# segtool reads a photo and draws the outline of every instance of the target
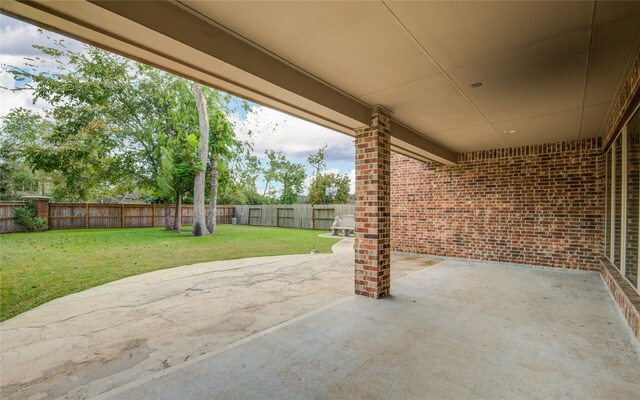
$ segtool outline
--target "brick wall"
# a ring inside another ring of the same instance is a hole
[[[605,283],[610,291],[614,299],[628,323],[636,338],[640,341],[640,296],[632,287],[627,280],[623,278],[619,271],[603,256],[601,259],[601,274]]]
[[[355,130],[356,144],[356,159],[355,164],[357,189],[355,211],[355,293],[361,295],[374,298],[380,298],[389,294],[390,286],[390,173],[390,139],[389,130],[391,121],[389,111],[376,107],[373,112],[371,126]]]
[[[460,155],[456,166],[444,166],[434,163],[422,163],[398,154],[392,154],[391,205],[392,229],[391,245],[393,250],[445,256],[587,270],[599,270],[603,245],[604,185],[599,138],[587,140],[467,153]]]

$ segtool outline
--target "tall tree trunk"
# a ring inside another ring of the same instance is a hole
[[[181,223],[182,211],[181,209],[182,193],[181,191],[178,191],[176,197],[176,206],[174,219],[173,228],[174,232],[179,233],[181,232],[181,227],[182,227]]]
[[[214,153],[212,151],[210,161],[211,166],[210,173],[210,198],[208,210],[207,221],[207,227],[210,233],[214,234],[216,231],[216,224],[217,202],[218,180],[218,173],[217,164]]]
[[[209,234],[206,221],[205,204],[205,185],[206,167],[209,144],[209,125],[206,99],[201,88],[197,83],[193,83],[192,87],[199,118],[199,126],[200,134],[198,150],[198,156],[201,167],[195,174],[193,196],[194,194],[192,236],[204,236]]]
[[[163,198],[164,212],[164,216],[165,216],[164,220],[165,226],[165,230],[170,231],[172,230],[171,219],[171,212],[169,202],[169,198],[165,198],[164,200]]]

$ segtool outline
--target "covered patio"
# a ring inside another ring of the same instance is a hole
[[[2,12],[353,136],[356,149],[356,217],[353,287],[355,294],[382,301],[356,297],[249,341],[118,389],[112,397],[177,397],[343,397],[556,398],[564,397],[635,398],[639,392],[640,299],[638,274],[640,214],[640,3],[632,1],[522,2],[322,2],[78,1],[6,1],[0,3]],[[392,285],[391,251],[460,258],[404,277]]]
[[[640,350],[597,273],[401,254],[392,256],[393,295],[376,302],[352,294],[353,239],[347,238],[333,247],[333,254],[266,257],[198,264],[134,276],[53,301],[2,323],[0,394],[5,399],[42,398],[156,399],[267,398],[437,398],[441,399],[548,398],[632,399],[640,388]]]
[[[379,303],[355,296],[280,325],[221,350],[180,364],[101,395],[99,399],[219,399],[232,398],[255,399],[333,399],[338,398],[397,399],[493,399],[500,398],[555,399],[559,398],[634,399],[640,389],[640,353],[600,279],[595,273],[559,271],[493,263],[448,260],[394,281],[394,294]]]

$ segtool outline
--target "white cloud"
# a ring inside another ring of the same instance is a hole
[[[38,101],[35,105],[33,102],[33,94],[31,91],[25,90],[13,92],[5,88],[13,88],[14,85],[12,77],[4,71],[0,71],[0,117],[5,116],[11,109],[20,107],[37,112],[40,112],[49,105],[43,101]]]
[[[251,130],[254,144],[254,154],[262,156],[265,150],[281,151],[288,159],[304,163],[310,173],[310,168],[306,163],[307,156],[327,144],[327,163],[329,169],[325,172],[344,173],[348,172],[351,179],[351,192],[354,193],[355,183],[353,166],[355,155],[353,138],[343,134],[263,106],[253,106],[252,111],[243,118],[236,114],[230,116],[239,137],[245,139]],[[73,51],[84,51],[82,43],[51,32],[40,33],[37,27],[6,16],[0,15],[0,79],[0,117],[5,116],[12,108],[21,107],[39,112],[48,107],[48,104],[42,101],[33,104],[33,95],[29,90],[14,92],[8,90],[16,87],[11,75],[6,72],[6,66],[24,67],[25,57],[40,57],[38,64],[47,69],[54,71],[59,68],[55,61],[32,47],[33,44],[44,45],[52,45],[52,39],[61,40]],[[305,190],[311,178],[307,178]]]
[[[242,119],[237,115],[231,117],[239,137],[244,139],[248,137],[248,132],[252,133],[255,153],[261,155],[266,150],[282,151],[285,156],[290,159],[305,159],[310,154],[316,151],[325,144],[327,144],[327,162],[341,161],[346,162],[353,162],[355,152],[352,138],[348,136],[266,107],[256,106]]]
[[[53,44],[52,39],[64,40],[69,49],[76,51],[83,51],[83,44],[79,42],[51,32],[40,33],[37,27],[9,17],[0,15],[0,63],[2,67],[0,71],[0,117],[5,116],[12,108],[21,107],[38,112],[40,112],[48,106],[47,102],[39,101],[33,104],[33,93],[27,90],[13,92],[9,89],[15,89],[16,84],[10,74],[6,72],[8,66],[21,68],[25,67],[25,57],[33,58],[39,57],[37,64],[45,70],[54,71],[60,67],[51,57],[44,55],[40,50],[32,48],[33,44],[49,46]]]
[[[231,116],[240,137],[245,137],[249,131],[254,133],[253,137],[255,153],[261,155],[267,150],[282,151],[287,158],[303,162],[310,153],[327,144],[327,163],[350,164],[344,170],[349,169],[354,160],[353,138],[292,116],[261,106],[254,106],[244,119],[237,115]],[[83,43],[51,32],[40,33],[37,27],[9,17],[0,15],[0,62],[3,66],[0,72],[0,87],[11,89],[15,87],[12,76],[6,72],[6,65],[20,67],[24,66],[24,57],[41,57],[40,65],[53,71],[57,70],[59,66],[49,57],[41,54],[40,50],[34,49],[32,44],[51,45],[52,39],[63,40],[72,51],[83,51]],[[32,95],[28,91],[12,92],[6,89],[0,89],[0,116],[6,115],[11,108],[20,107],[39,111],[48,105],[41,102],[32,105]]]
[[[326,159],[328,168],[322,173],[333,173],[348,174],[351,181],[350,193],[355,193],[355,172],[354,168],[355,154],[353,138],[346,135],[315,124],[263,106],[254,106],[251,111],[243,119],[237,114],[230,115],[230,119],[233,124],[239,138],[245,140],[249,138],[249,131],[254,145],[254,155],[263,156],[265,150],[281,151],[288,159],[305,164],[308,174],[304,186],[304,192],[308,194],[308,189],[312,179],[312,172],[310,166],[306,162],[307,156],[327,144]]]
[[[0,43],[0,52],[2,55],[2,62],[7,63],[17,60],[21,61],[23,56],[36,56],[41,54],[40,50],[33,48],[33,44],[40,45],[51,45],[51,39],[59,40],[63,40],[69,49],[80,52],[83,48],[83,44],[77,40],[71,39],[55,33],[47,31],[40,33],[40,29],[27,23],[2,15],[0,18],[0,33],[2,40]],[[10,56],[16,56],[19,58],[14,58]]]

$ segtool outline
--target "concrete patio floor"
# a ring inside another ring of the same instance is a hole
[[[377,301],[355,296],[334,306],[304,317],[222,351],[193,360],[101,396],[105,399],[319,399],[502,399],[637,399],[640,392],[640,357],[637,344],[619,314],[597,274],[450,260],[399,279],[393,285],[393,296]]]
[[[2,398],[200,399],[231,398],[328,398],[547,399],[551,398],[636,399],[640,390],[640,350],[597,274],[489,263],[448,260],[426,269],[428,258],[403,255],[394,256],[392,267],[392,297],[377,301],[351,295],[353,288],[352,240],[345,240],[334,246],[335,254],[271,257],[202,264],[139,275],[57,300],[2,323]]]
[[[88,398],[194,358],[223,348],[251,335],[351,296],[353,292],[353,238],[348,238],[333,246],[333,254],[325,254],[266,257],[206,263],[163,270],[127,278],[55,300],[0,324],[0,399],[36,398],[43,399],[62,397],[72,399]],[[436,262],[425,257],[395,257],[394,279]]]

